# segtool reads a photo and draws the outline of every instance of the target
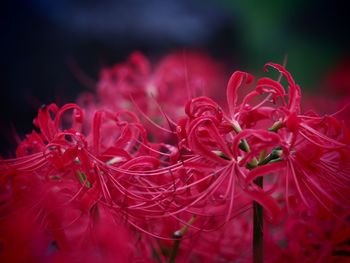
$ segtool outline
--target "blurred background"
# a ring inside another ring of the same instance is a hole
[[[346,4],[323,0],[313,1],[263,1],[241,0],[235,1],[223,0],[219,1],[191,0],[117,0],[62,0],[58,1],[38,0],[21,1],[1,1],[1,71],[0,75],[1,95],[0,135],[1,155],[10,156],[16,144],[14,131],[22,137],[33,129],[32,122],[40,106],[54,101],[60,105],[74,101],[79,93],[88,89],[97,81],[100,68],[125,60],[133,50],[143,51],[153,62],[173,50],[199,50],[207,52],[227,66],[228,72],[239,69],[256,73],[262,72],[262,66],[269,61],[282,63],[284,56],[288,55],[288,68],[301,86],[310,91],[319,91],[336,72],[343,71],[339,85],[341,89],[349,79],[350,37],[348,26],[348,8]]]

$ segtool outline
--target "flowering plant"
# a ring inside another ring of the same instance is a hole
[[[336,262],[348,259],[350,234],[349,220],[350,192],[350,133],[345,123],[334,115],[321,116],[315,112],[301,112],[301,90],[287,70],[281,65],[271,63],[265,64],[265,71],[273,69],[281,73],[278,81],[265,76],[256,80],[249,73],[238,71],[233,73],[227,85],[225,106],[220,98],[205,97],[222,77],[220,69],[206,57],[190,54],[184,68],[178,54],[169,55],[152,73],[149,62],[139,53],[134,53],[127,62],[102,71],[96,97],[89,94],[81,95],[77,104],[67,104],[61,107],[54,104],[41,107],[34,121],[35,129],[17,146],[16,158],[0,160],[1,205],[0,210],[0,257],[6,262],[160,262],[251,262],[297,262]],[[282,85],[282,78],[286,80],[287,88]]]

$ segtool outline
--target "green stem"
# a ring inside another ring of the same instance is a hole
[[[195,216],[192,216],[186,225],[185,225],[179,230],[174,232],[173,234],[174,240],[174,244],[170,253],[170,254],[168,262],[170,263],[174,263],[178,253],[180,245],[181,240],[183,236],[187,233],[189,226],[191,226],[194,222],[196,218]]]
[[[253,204],[253,263],[263,263],[264,256],[263,241],[263,207],[259,203],[254,201]],[[281,149],[277,147],[267,156],[265,157],[266,152],[262,152],[259,159],[258,166],[265,165],[271,162],[275,161],[280,160],[281,153]],[[263,188],[263,175],[254,180],[254,182],[258,187]],[[256,166],[251,168],[253,170]]]
[[[258,203],[254,201],[253,204],[253,263],[263,263],[264,254],[263,243],[263,207]],[[263,177],[258,177],[254,182],[255,184],[261,188],[263,188]]]
[[[171,251],[169,259],[169,263],[174,263],[179,249],[181,238],[174,240],[174,244]]]

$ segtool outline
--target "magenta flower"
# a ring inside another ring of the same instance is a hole
[[[297,193],[306,206],[311,207],[314,202],[331,209],[329,202],[345,207],[349,205],[347,194],[349,187],[349,166],[345,156],[349,150],[349,132],[344,124],[333,117],[327,116],[321,117],[313,113],[304,115],[300,114],[300,90],[291,77],[289,73],[279,66],[273,65],[276,68],[281,71],[288,81],[289,86],[288,103],[285,107],[280,107],[276,109],[276,113],[279,117],[271,128],[281,137],[281,144],[278,152],[281,163],[272,164],[260,167],[251,171],[247,178],[249,183],[258,176],[276,172],[280,174],[282,170],[286,174],[285,185],[286,200],[288,204],[288,196],[291,188]],[[290,183],[295,184],[290,187]]]
[[[100,74],[100,79],[97,85],[97,99],[92,98],[90,94],[84,94],[80,97],[79,101],[87,110],[88,119],[92,119],[95,109],[104,109],[109,111],[132,110],[140,116],[145,126],[152,136],[154,140],[161,142],[165,140],[174,140],[173,132],[168,129],[169,123],[173,126],[172,119],[176,120],[183,115],[183,107],[186,102],[193,97],[205,94],[216,94],[215,90],[224,84],[223,79],[224,79],[222,67],[206,54],[191,52],[177,52],[169,54],[160,60],[157,66],[153,69],[148,59],[139,52],[135,52],[131,54],[126,62],[118,64],[110,68],[103,69]]]
[[[193,54],[184,57],[178,54],[169,55],[152,71],[149,61],[139,53],[133,53],[127,62],[102,71],[97,90],[98,95],[86,94],[79,98],[79,104],[67,104],[60,108],[54,104],[42,107],[33,123],[37,128],[18,145],[15,158],[0,160],[0,257],[7,262],[73,262],[80,260],[91,262],[151,262],[176,261],[190,262],[263,261],[263,243],[267,261],[305,262],[343,259],[350,252],[347,243],[349,238],[348,217],[350,180],[349,153],[350,132],[346,124],[334,115],[324,117],[312,111],[301,113],[301,90],[287,70],[278,64],[268,63],[265,68],[271,67],[278,70],[288,83],[286,88],[278,81],[265,76],[254,81],[252,75],[239,71],[234,72],[229,80],[226,93],[227,107],[219,104],[209,88],[220,82],[219,66],[206,57]],[[183,58],[188,58],[188,64],[183,65]]]

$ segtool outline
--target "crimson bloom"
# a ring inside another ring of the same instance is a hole
[[[90,262],[143,262],[180,260],[185,262],[251,260],[251,236],[256,230],[250,222],[251,215],[257,212],[250,207],[261,207],[267,212],[265,218],[269,224],[264,226],[268,260],[275,262],[286,257],[298,260],[319,260],[317,254],[322,247],[328,260],[339,250],[347,252],[341,245],[348,239],[346,211],[349,207],[350,172],[349,151],[350,134],[347,125],[334,115],[322,116],[312,111],[301,113],[301,90],[287,70],[282,65],[266,63],[265,70],[272,67],[280,72],[288,84],[286,88],[278,81],[265,76],[254,81],[253,75],[239,71],[233,73],[228,83],[226,92],[227,108],[209,96],[212,92],[202,83],[212,84],[216,82],[218,66],[211,64],[211,60],[191,54],[187,68],[182,66],[183,58],[177,54],[167,56],[153,72],[146,57],[135,52],[127,62],[102,71],[96,98],[92,95],[83,95],[79,100],[81,106],[71,103],[60,108],[54,104],[41,107],[34,122],[36,129],[17,146],[16,158],[0,160],[1,185],[0,230],[2,234],[0,256],[8,261],[21,262],[53,262],[83,260]],[[308,237],[312,237],[303,247],[298,244]],[[334,229],[329,226],[333,221],[338,226]],[[317,224],[330,229],[325,232]],[[20,254],[15,253],[18,246],[22,249]],[[173,138],[162,135],[164,131]],[[263,178],[265,183],[255,183]],[[17,241],[13,235],[21,235]],[[149,121],[146,125],[142,119]]]

